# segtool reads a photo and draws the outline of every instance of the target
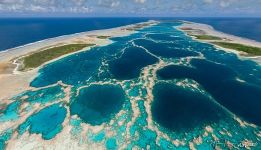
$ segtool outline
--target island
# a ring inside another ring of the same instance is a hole
[[[30,54],[27,56],[22,57],[20,61],[22,62],[21,68],[18,69],[24,71],[26,70],[36,68],[47,62],[64,55],[67,54],[73,53],[88,47],[96,45],[94,44],[70,44],[68,45],[60,46],[47,49],[37,52]]]
[[[261,62],[261,60],[259,56],[261,56],[261,46],[260,42],[255,41],[227,34],[215,30],[210,26],[205,24],[195,23],[186,21],[185,20],[183,25],[179,27],[179,29],[185,32],[190,36],[197,40],[204,42],[206,42],[214,45],[218,47],[222,47],[222,48],[236,53],[242,56],[246,56],[247,57],[252,58],[258,62]],[[234,52],[236,51],[238,51],[239,52]]]
[[[48,39],[18,47],[0,53],[0,149],[8,150],[27,149],[125,149],[242,149],[242,145],[246,149],[259,148],[261,136],[261,105],[260,101],[261,93],[259,54],[259,42],[248,40],[218,32],[206,25],[176,21],[150,21],[109,29],[85,32]]]

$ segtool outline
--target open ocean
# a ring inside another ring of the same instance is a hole
[[[0,51],[12,48],[45,39],[65,35],[77,33],[87,31],[94,30],[111,28],[141,22],[146,21],[150,19],[154,19],[156,18],[15,18],[10,19],[6,18],[2,18],[0,21]],[[187,20],[202,23],[208,24],[212,26],[216,29],[223,32],[259,41],[261,41],[261,18],[157,18],[156,19],[163,20],[167,19],[170,20]]]
[[[261,125],[261,66],[250,60],[238,58],[235,54],[224,51],[209,44],[198,42],[177,29],[181,22],[162,22],[156,25],[139,30],[135,33],[127,36],[111,38],[114,42],[106,46],[94,47],[89,50],[65,57],[41,67],[37,75],[30,83],[34,90],[25,91],[7,100],[0,101],[0,106],[4,108],[0,112],[0,129],[6,128],[0,135],[0,149],[10,149],[13,145],[25,150],[30,143],[38,147],[43,143],[45,147],[52,149],[55,145],[64,146],[74,145],[88,149],[98,148],[111,150],[118,149],[167,149],[189,149],[192,143],[198,150],[212,150],[217,146],[221,149],[230,149],[233,142],[233,149],[242,149],[242,142],[250,141],[252,145],[251,149],[261,149],[260,141]]]
[[[12,18],[10,19],[6,18],[2,18],[0,21],[0,51],[1,51],[23,45],[42,40],[59,36],[71,34],[88,31],[95,30],[112,28],[126,25],[145,21],[149,19],[141,18]]]
[[[233,35],[250,39],[261,42],[261,18],[189,18],[184,20],[189,20],[195,22],[211,25],[215,29],[219,31]]]

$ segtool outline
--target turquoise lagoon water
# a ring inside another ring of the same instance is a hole
[[[96,47],[90,50],[69,56],[49,64],[40,69],[38,76],[31,82],[31,86],[37,89],[33,91],[26,91],[10,99],[8,104],[0,104],[5,109],[1,110],[0,121],[4,123],[18,121],[24,117],[20,114],[31,114],[21,123],[11,126],[1,133],[0,140],[1,150],[8,146],[10,138],[18,139],[26,134],[39,134],[43,140],[52,140],[59,137],[64,130],[64,126],[71,126],[70,133],[79,146],[88,147],[88,145],[96,145],[105,149],[190,149],[194,148],[199,149],[243,149],[247,147],[254,149],[260,149],[261,131],[260,127],[261,123],[261,67],[253,61],[239,58],[234,54],[229,53],[205,43],[195,41],[175,28],[181,24],[177,22],[162,22],[156,25],[142,29],[136,33],[123,37],[111,38],[114,42],[108,46]],[[13,131],[18,131],[18,137],[14,137]]]
[[[61,125],[64,120],[66,116],[66,109],[58,103],[47,107],[43,109],[31,116],[27,118],[27,119],[23,124],[19,125],[18,130],[18,131],[20,135],[24,133],[28,127],[29,129],[29,133],[31,134],[35,133],[38,134],[42,134],[42,138],[46,140],[52,139],[58,133],[62,130],[62,125]]]

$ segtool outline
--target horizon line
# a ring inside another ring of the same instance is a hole
[[[261,18],[261,16],[41,16],[43,15],[37,16],[1,16],[0,14],[0,18],[2,19],[15,18]]]

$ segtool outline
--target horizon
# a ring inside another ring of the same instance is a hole
[[[257,149],[261,148],[261,47],[261,0],[79,0],[0,0],[0,111],[0,150],[41,149],[65,150],[78,149],[102,149],[106,150],[129,149],[187,149],[191,150],[220,149]]]
[[[9,17],[13,18],[18,17],[79,17],[236,17],[259,18],[261,17],[261,11],[258,6],[261,6],[261,1],[250,0],[246,2],[242,0],[215,0],[197,0],[199,1],[185,0],[182,1],[178,0],[118,0],[99,0],[95,1],[77,0],[66,0],[62,1],[46,0],[17,0],[2,0],[0,3],[0,18]]]
[[[74,19],[80,18],[84,19],[93,18],[143,18],[147,19],[146,18],[150,19],[150,18],[154,19],[159,18],[202,18],[220,19],[234,19],[232,18],[245,19],[243,18],[249,19],[253,18],[254,19],[261,19],[261,16],[49,16],[45,15],[33,16],[25,15],[27,16],[22,15],[14,16],[1,16],[0,14],[0,19],[11,19],[34,18],[69,18]]]

